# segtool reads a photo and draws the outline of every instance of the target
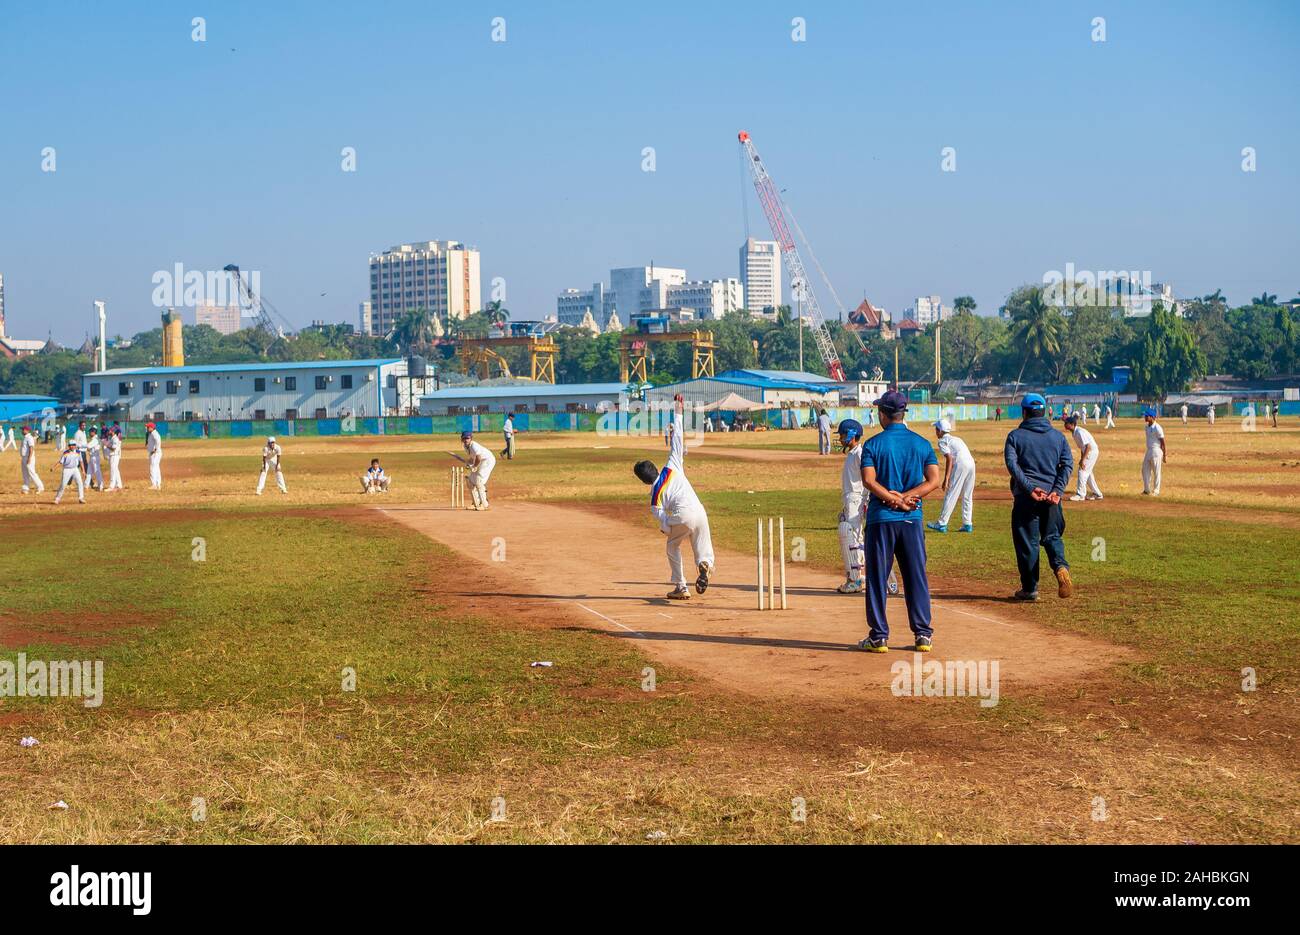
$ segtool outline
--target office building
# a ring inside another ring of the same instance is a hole
[[[754,313],[773,311],[782,304],[782,275],[779,245],[774,241],[763,241],[750,238],[740,247],[740,280],[743,291],[743,307]]]
[[[208,325],[224,335],[233,334],[242,329],[242,313],[239,305],[219,305],[208,303],[201,303],[195,306],[196,325]]]
[[[728,312],[740,310],[745,307],[741,282],[735,278],[713,280],[691,281],[667,287],[667,306],[695,309],[695,319],[718,319]]]
[[[379,254],[372,254],[369,261],[371,316],[369,334],[379,336],[390,333],[408,310],[426,309],[445,324],[450,319],[463,319],[481,310],[479,251],[456,241],[428,241],[397,245]]]

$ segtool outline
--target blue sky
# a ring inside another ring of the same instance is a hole
[[[10,335],[78,340],[91,326],[91,299],[108,300],[111,332],[128,334],[157,324],[151,276],[178,263],[203,271],[233,263],[261,271],[263,292],[291,322],[355,320],[357,303],[368,297],[367,254],[408,239],[461,239],[481,249],[484,284],[501,275],[516,319],[552,313],[556,292],[606,278],[610,266],[684,266],[693,278],[735,276],[744,226],[736,131],[748,129],[848,308],[865,296],[897,313],[917,294],[971,294],[991,314],[1010,289],[1054,269],[1148,269],[1186,295],[1222,288],[1236,302],[1266,289],[1288,298],[1300,290],[1300,87],[1293,64],[1300,37],[1300,4],[1256,2],[829,3],[360,3],[17,3],[0,3],[0,252]],[[766,225],[746,179],[750,231],[766,237]],[[340,171],[342,147],[357,148],[357,172]],[[1241,172],[1242,148],[1257,149],[1258,172]],[[207,42],[191,41],[192,16],[206,17]],[[956,148],[957,172],[940,172],[941,150]],[[491,42],[492,17],[505,17],[507,42]],[[57,172],[41,172],[42,148],[56,148]],[[807,41],[790,41],[793,17],[806,19]],[[1106,42],[1090,41],[1095,16],[1106,17]],[[643,147],[656,148],[656,172],[641,171]]]

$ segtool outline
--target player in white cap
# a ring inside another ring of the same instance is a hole
[[[973,532],[973,491],[975,484],[975,463],[967,445],[953,433],[949,419],[941,419],[933,423],[940,452],[945,456],[945,469],[943,485],[945,495],[939,519],[926,524],[927,528],[942,533],[946,533],[950,517],[960,499],[962,526],[957,531],[967,533]]]
[[[278,487],[282,493],[287,494],[287,487],[282,473],[281,464],[282,449],[277,443],[275,437],[268,437],[265,446],[262,451],[262,465],[255,493],[260,496],[263,492],[268,472],[274,470]]]

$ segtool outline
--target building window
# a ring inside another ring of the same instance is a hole
[[[157,393],[158,387],[158,381],[143,381],[143,392],[145,395],[149,395]]]
[[[200,381],[196,379],[191,379],[189,382],[189,394],[198,394],[200,391]]]
[[[344,374],[341,378],[341,388],[348,390],[353,389],[353,374]]]
[[[100,397],[100,383],[91,383],[89,386],[89,395],[92,397]]]
[[[294,408],[286,409],[285,418],[289,420],[295,420],[298,416],[298,410]]]
[[[126,382],[119,382],[118,387],[118,396],[128,396],[130,393],[130,384]]]
[[[254,391],[259,392],[264,392],[266,389],[266,378],[254,378]]]
[[[317,375],[315,378],[315,390],[326,390],[328,387],[328,381],[326,376],[322,375]]]
[[[166,392],[170,395],[175,395],[179,393],[180,382],[176,380],[168,380],[166,383]]]
[[[296,377],[285,377],[284,384],[287,391],[296,391]],[[289,418],[293,418],[297,416],[292,416]]]
[[[254,411],[254,419],[259,420],[266,420],[266,410],[258,409]]]
[[[542,403],[537,403],[534,407],[534,412],[541,413],[545,413],[549,411],[548,404]]]
[[[322,407],[315,410],[315,417],[318,419],[323,419],[327,418],[326,409]]]

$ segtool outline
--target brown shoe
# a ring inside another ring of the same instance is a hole
[[[673,590],[666,595],[668,599],[675,600],[690,600],[690,591],[685,587],[680,587]]]
[[[1055,573],[1058,583],[1058,596],[1061,598],[1068,598],[1072,596],[1074,587],[1070,573],[1068,568],[1063,566],[1057,569]]]

